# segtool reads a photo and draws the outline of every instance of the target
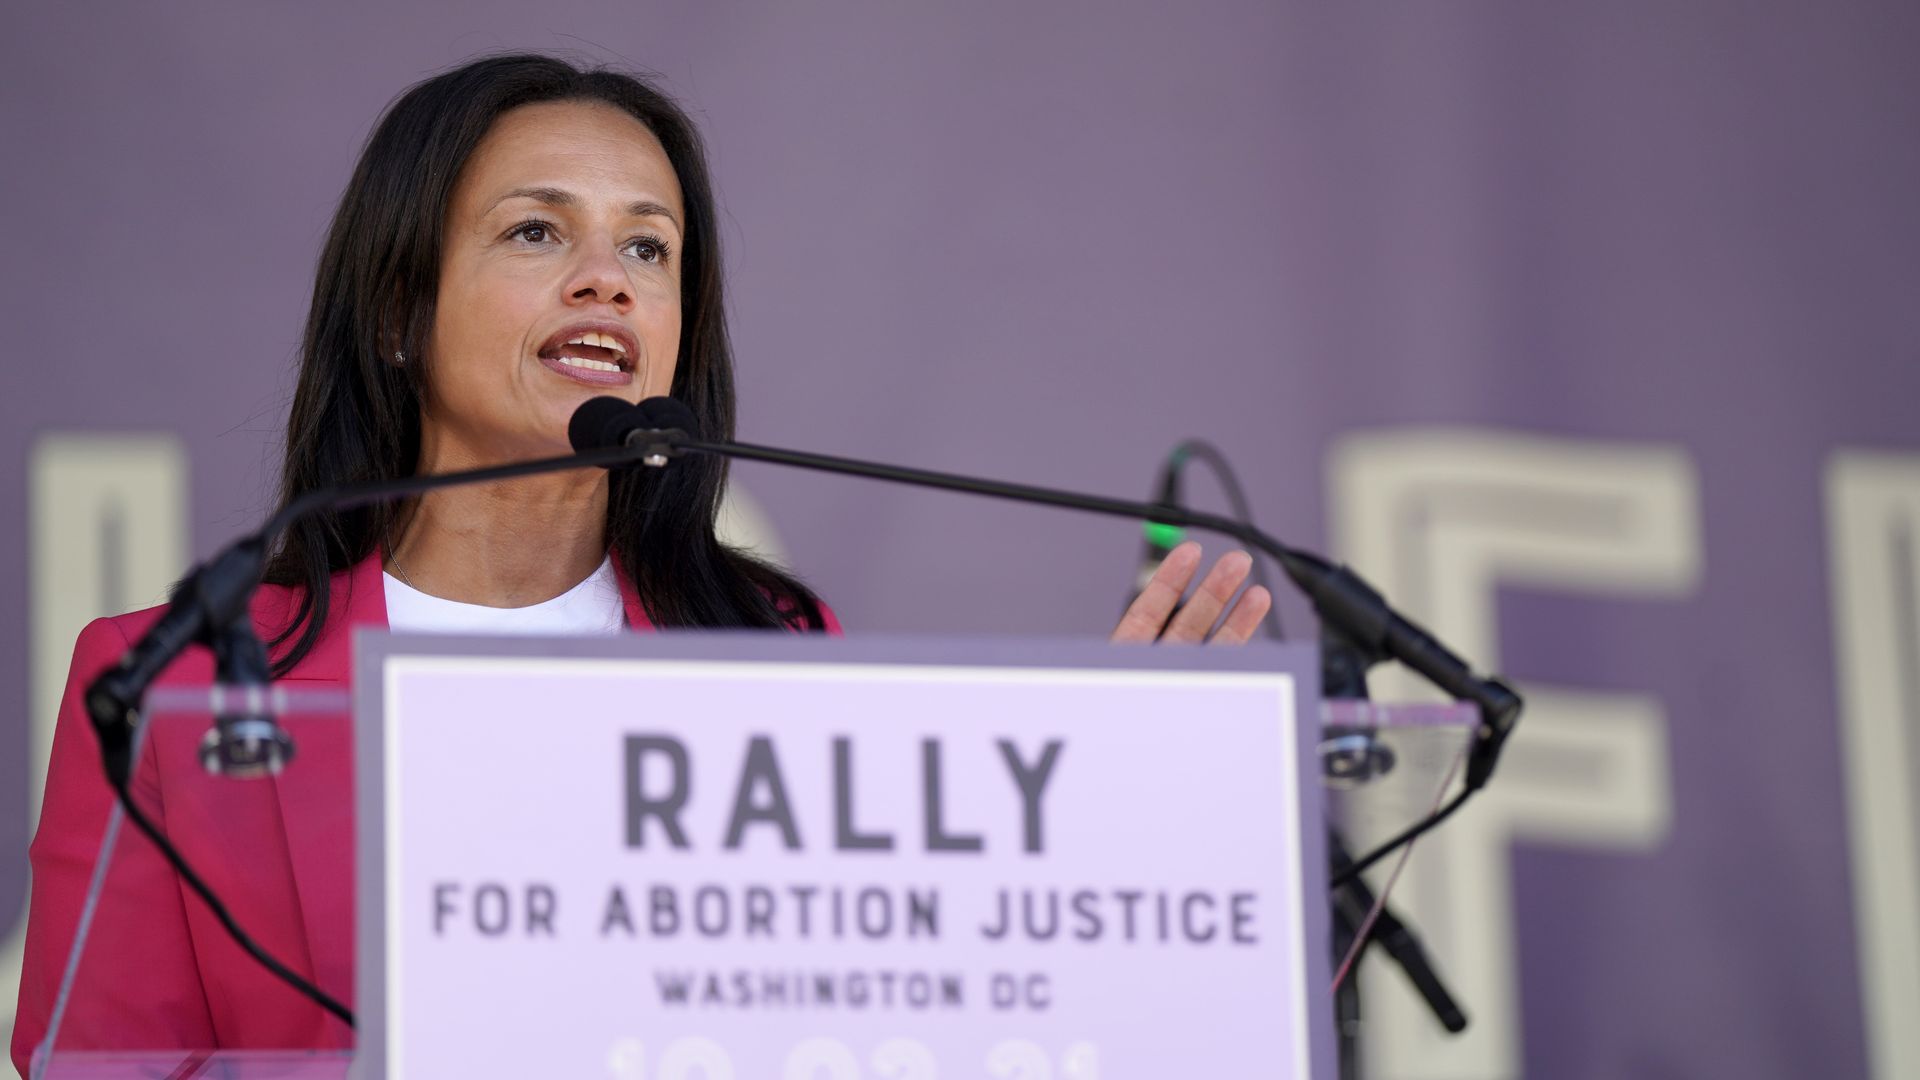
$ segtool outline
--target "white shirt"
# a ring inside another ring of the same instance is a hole
[[[526,635],[567,635],[612,636],[625,630],[625,607],[610,555],[589,577],[558,597],[523,608],[498,608],[452,601],[418,591],[389,573],[383,573],[388,620],[391,630],[409,632]]]

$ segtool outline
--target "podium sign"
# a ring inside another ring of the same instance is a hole
[[[718,1080],[722,1078],[1312,1076],[1330,1064],[1324,865],[1314,742],[1313,654],[1308,648],[1122,649],[1078,643],[838,640],[726,634],[539,642],[366,635],[358,642],[359,1076],[549,1075]]]

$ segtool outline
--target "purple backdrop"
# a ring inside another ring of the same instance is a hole
[[[0,276],[12,370],[1,402],[0,627],[0,934],[24,911],[29,608],[28,460],[48,432],[173,431],[189,451],[191,550],[202,555],[264,512],[313,260],[330,210],[375,115],[406,84],[478,52],[514,46],[566,51],[660,72],[706,125],[726,216],[747,438],[1123,494],[1143,494],[1159,456],[1180,435],[1208,434],[1239,462],[1264,525],[1309,544],[1329,544],[1326,467],[1337,437],[1432,424],[1681,448],[1697,473],[1702,566],[1695,586],[1664,598],[1505,588],[1498,607],[1503,666],[1519,678],[1651,694],[1666,708],[1672,815],[1661,844],[1625,853],[1534,841],[1515,848],[1511,882],[1527,1076],[1864,1076],[1866,1069],[1829,597],[1822,469],[1840,447],[1919,453],[1920,9],[1910,4],[1194,5],[647,5],[583,2],[385,5],[46,5],[9,12],[0,60],[10,239]],[[1139,540],[1128,525],[743,468],[798,565],[856,629],[1101,633],[1116,614]]]

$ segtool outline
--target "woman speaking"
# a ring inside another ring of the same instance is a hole
[[[714,202],[698,132],[671,99],[635,77],[530,54],[485,58],[415,85],[389,109],[369,141],[336,211],[318,267],[287,434],[281,500],[342,484],[455,471],[567,453],[568,418],[588,397],[672,395],[689,405],[705,433],[731,439],[736,405]],[[345,686],[352,626],[418,631],[604,634],[686,626],[838,632],[835,615],[797,578],[719,542],[714,527],[727,473],[723,459],[696,454],[667,470],[584,470],[439,491],[411,502],[331,512],[294,527],[270,561],[251,610],[281,680]],[[198,768],[192,746],[155,724],[132,791],[263,948],[339,1002],[352,993],[352,752],[344,724],[309,727],[297,763],[276,779],[209,786],[173,772]],[[61,1049],[350,1047],[351,1029],[247,957],[144,837],[121,840],[56,1040]],[[13,1059],[22,1070],[47,1031],[112,802],[79,693],[158,618],[158,609],[93,621],[80,635],[56,731],[40,826],[31,848],[33,886]],[[1123,641],[1245,642],[1271,602],[1257,585],[1232,602],[1251,566],[1241,551],[1220,558],[1184,606],[1178,603],[1200,568],[1199,547],[1185,543],[1168,558],[1113,633]],[[184,655],[162,682],[205,686],[213,663],[203,650]]]

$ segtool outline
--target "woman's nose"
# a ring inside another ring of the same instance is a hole
[[[575,302],[594,301],[610,304],[623,309],[632,305],[632,289],[626,268],[616,250],[611,245],[580,248],[566,287],[568,299]]]

